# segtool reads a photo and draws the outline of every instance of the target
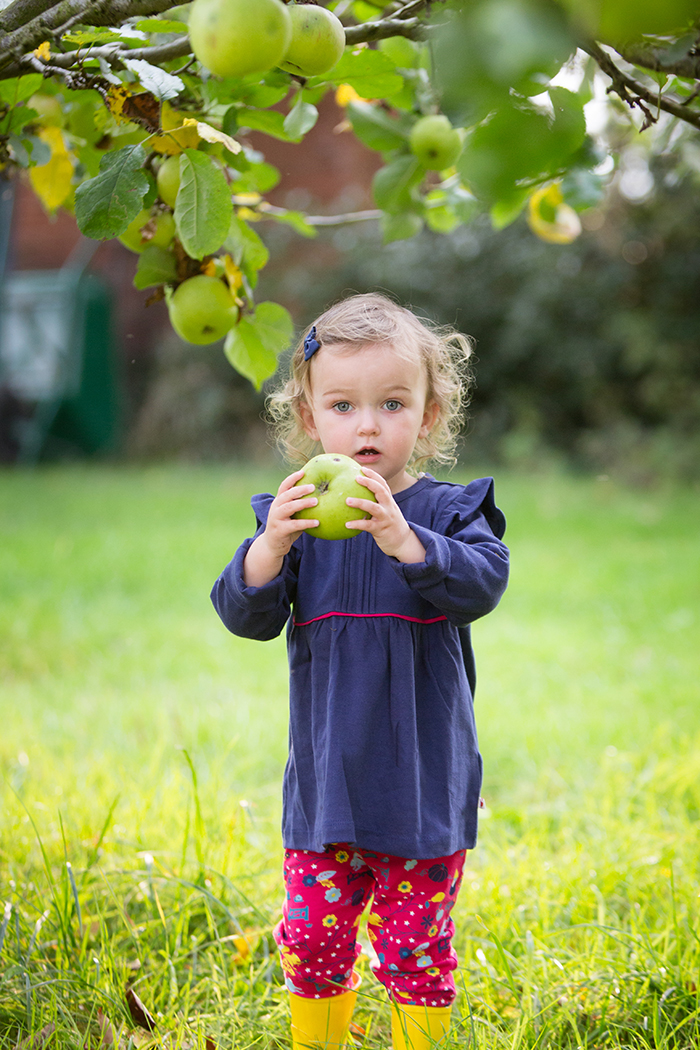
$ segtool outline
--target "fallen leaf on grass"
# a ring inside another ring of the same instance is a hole
[[[32,1036],[29,1036],[17,1044],[18,1050],[40,1050],[48,1041],[54,1033],[56,1029],[56,1024],[52,1022],[47,1024],[39,1031]]]
[[[125,994],[126,998],[126,1002],[132,1019],[136,1025],[150,1032],[156,1031],[157,1023],[146,1007],[133,989],[133,988],[127,985]]]

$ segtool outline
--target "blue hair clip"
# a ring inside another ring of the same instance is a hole
[[[319,348],[321,344],[316,340],[316,327],[312,326],[309,333],[306,337],[303,344],[304,350],[304,360],[308,361]]]

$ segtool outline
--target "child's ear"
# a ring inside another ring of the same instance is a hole
[[[428,436],[438,418],[440,411],[439,405],[436,401],[432,400],[426,404],[421,427],[419,433],[419,437],[423,438]]]
[[[302,399],[299,403],[299,413],[301,417],[303,428],[307,435],[315,441],[319,440],[318,432],[315,426],[313,413],[310,407],[306,401]]]

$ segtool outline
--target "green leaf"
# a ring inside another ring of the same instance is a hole
[[[61,39],[63,43],[80,47],[93,43],[93,42],[101,44],[118,41],[122,41],[122,36],[117,32],[106,27],[96,27],[85,30],[76,30],[66,33]]]
[[[409,210],[418,203],[413,191],[422,180],[424,173],[419,161],[413,155],[404,155],[397,158],[390,164],[378,170],[373,178],[372,189],[374,198],[378,207],[390,214],[396,214]]]
[[[42,74],[30,74],[17,78],[11,79],[4,81],[0,81],[0,99],[9,105],[16,105],[30,97],[33,94],[41,90],[44,80]]]
[[[318,111],[314,105],[303,101],[300,93],[296,102],[285,118],[283,126],[286,133],[290,138],[299,141],[316,124],[318,117]]]
[[[515,191],[504,200],[496,202],[490,209],[490,216],[493,227],[498,230],[504,229],[517,219],[524,207],[530,194],[530,190],[526,189],[521,189]]]
[[[350,102],[346,108],[346,113],[355,134],[360,140],[372,149],[379,151],[385,151],[405,147],[408,139],[409,132],[400,120],[392,118],[383,110],[366,102]]]
[[[476,198],[457,182],[445,186],[446,197],[450,208],[457,216],[460,222],[465,224],[470,222],[481,209],[480,205]]]
[[[294,327],[292,319],[288,311],[281,305],[271,301],[264,301],[257,305],[253,320],[255,329],[258,336],[266,349],[272,351],[277,355],[287,349],[294,337]]]
[[[181,179],[174,212],[179,237],[188,255],[198,259],[216,251],[221,247],[227,235],[233,211],[230,190],[222,171],[206,153],[187,148],[181,155],[180,164]]]
[[[285,117],[282,113],[272,110],[261,110],[242,107],[238,114],[238,122],[241,127],[247,127],[252,130],[258,131],[284,141],[290,141],[290,137],[284,128]]]
[[[288,85],[286,82],[283,86],[256,83],[243,86],[239,98],[249,106],[262,109],[266,109],[274,105],[284,99],[288,93]]]
[[[137,269],[133,282],[135,288],[141,290],[150,287],[173,282],[177,276],[176,260],[170,252],[163,248],[156,245],[148,245],[138,258]]]
[[[257,233],[243,220],[234,215],[231,221],[224,247],[231,255],[234,261],[241,269],[253,287],[257,281],[257,272],[265,266],[269,258],[269,252]]]
[[[245,317],[229,331],[224,344],[224,352],[229,361],[236,370],[251,381],[258,391],[261,387],[263,382],[275,372],[277,365],[277,356],[274,351],[265,346],[253,323]]]
[[[0,122],[0,126],[3,134],[11,134],[18,131],[28,124],[32,123],[39,115],[35,109],[21,105],[12,108],[6,118]]]
[[[562,193],[566,203],[578,211],[583,211],[600,203],[604,197],[608,179],[607,177],[598,175],[591,171],[580,169],[572,169],[564,177],[561,184]]]
[[[450,205],[447,193],[442,189],[435,189],[425,196],[426,211],[425,216],[426,225],[433,231],[441,233],[451,233],[461,221]]]
[[[141,210],[143,198],[149,188],[149,181],[143,167],[146,157],[143,147],[137,144],[127,146],[103,156],[97,176],[82,183],[77,189],[75,195],[75,213],[78,226],[85,235],[97,239],[108,239],[121,235]]]
[[[50,146],[36,135],[23,136],[22,143],[29,154],[31,159],[31,163],[37,166],[41,166],[49,162],[51,154]]]
[[[384,214],[381,219],[381,224],[383,236],[383,242],[386,244],[396,240],[411,238],[422,230],[423,222],[420,216],[414,213],[406,212],[401,214]]]
[[[315,227],[309,224],[304,214],[298,211],[288,210],[281,213],[265,213],[266,217],[278,222],[284,223],[289,225],[303,236],[311,238],[317,236],[317,231]]]
[[[124,59],[123,62],[127,69],[134,73],[145,90],[149,91],[161,100],[174,98],[184,90],[185,86],[181,79],[144,60],[130,59]]]
[[[331,81],[336,84],[346,83],[351,85],[363,99],[388,98],[403,88],[403,78],[396,72],[395,65],[385,53],[375,50],[364,49],[352,52],[347,47],[338,64],[322,79]]]
[[[188,33],[188,25],[181,21],[153,18],[140,20],[135,24],[134,28],[140,31],[153,34],[164,33]]]
[[[265,193],[275,187],[280,182],[280,174],[278,169],[268,162],[249,164],[238,176],[232,184],[231,188],[234,193],[256,192]],[[231,167],[236,168],[240,162],[240,154],[232,162]]]
[[[30,154],[27,146],[29,139],[21,139],[15,135],[10,135],[6,143],[10,149],[12,157],[21,167],[27,169],[30,165]]]
[[[456,123],[474,124],[503,104],[507,105],[511,89],[527,94],[542,90],[575,49],[576,44],[561,6],[536,0],[493,0],[487,3],[464,4],[437,29],[432,39],[437,87],[441,94],[441,109]]]
[[[390,37],[380,41],[378,45],[379,49],[388,56],[395,66],[406,69],[416,69],[420,60],[420,45],[404,37]]]
[[[526,180],[540,180],[557,172],[581,145],[585,136],[585,124],[581,107],[572,93],[560,88],[551,90],[555,118],[530,106],[502,105],[489,121],[473,129],[457,162],[459,173],[475,194],[490,204],[516,199],[519,182]]]

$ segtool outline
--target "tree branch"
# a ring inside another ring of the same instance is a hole
[[[658,91],[651,91],[618,68],[608,53],[595,43],[588,41],[580,45],[598,64],[602,71],[611,78],[612,84],[608,91],[614,91],[631,108],[638,108],[644,113],[645,118],[642,130],[655,123],[658,118],[653,116],[652,109],[660,109],[693,126],[700,129],[700,112],[687,108],[683,104],[665,96]]]
[[[346,44],[352,45],[400,36],[415,40],[425,39],[429,30],[425,23],[417,18],[404,19],[400,18],[389,18],[371,22],[366,22],[345,29]]]
[[[686,54],[683,58],[676,60],[666,60],[667,52],[661,51],[626,48],[619,52],[625,61],[631,64],[651,71],[664,73],[690,79],[700,79],[700,54]]]
[[[177,0],[91,0],[62,0],[46,10],[43,14],[0,38],[0,70],[16,64],[23,55],[33,50],[44,41],[53,39],[70,22],[79,21],[89,25],[117,25],[131,17],[143,17],[161,13],[177,5]],[[36,0],[25,0],[30,4]]]
[[[117,42],[70,52],[51,54],[51,68],[69,69],[77,63],[90,59],[104,59],[109,62],[120,61],[124,58],[135,59],[144,59],[152,64],[156,64],[191,54],[191,48],[188,36],[181,36],[175,40],[159,46],[136,48],[125,48]],[[35,56],[32,54],[23,56],[21,63],[26,65]]]
[[[55,0],[14,0],[5,9],[0,12],[0,29],[7,33],[22,27],[34,19],[39,17],[55,5]]]

